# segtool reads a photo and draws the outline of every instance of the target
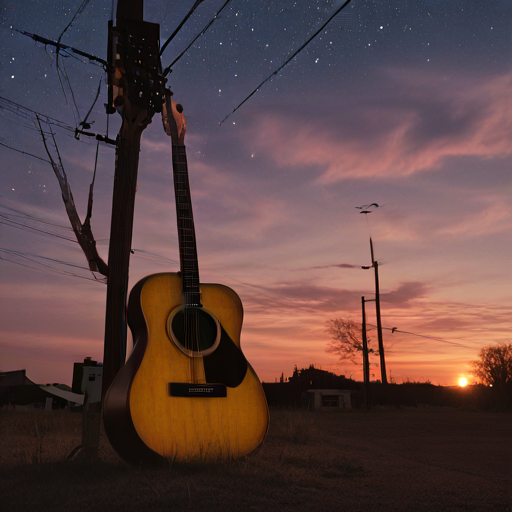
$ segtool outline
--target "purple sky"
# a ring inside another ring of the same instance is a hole
[[[511,165],[512,161],[512,6],[503,0],[477,3],[468,0],[408,2],[354,1],[323,33],[222,125],[218,123],[315,31],[342,2],[253,2],[234,0],[207,32],[174,67],[169,84],[185,110],[188,128],[186,138],[201,280],[229,285],[239,294],[246,309],[241,346],[262,380],[269,381],[311,364],[360,379],[360,366],[338,363],[335,355],[327,353],[326,320],[340,315],[360,321],[360,297],[373,298],[373,272],[359,268],[370,263],[369,235],[373,238],[380,269],[383,326],[414,334],[384,332],[388,376],[400,382],[406,378],[454,385],[460,376],[466,376],[482,345],[510,340]],[[30,116],[23,117],[1,102],[0,261],[0,371],[26,368],[28,377],[38,382],[71,382],[72,363],[85,357],[102,358],[106,287],[101,283],[55,272],[64,270],[88,279],[92,273],[62,264],[86,265],[78,244],[54,236],[61,233],[72,239],[56,179],[49,164],[4,146],[45,158],[44,148]],[[54,52],[15,32],[15,28],[57,39],[82,2],[5,1],[2,7],[1,97],[74,126],[91,107],[103,69],[71,59],[63,59],[79,112],[65,83],[67,101],[58,80]],[[146,274],[178,270],[177,234],[171,174],[170,143],[157,116],[142,137],[130,278],[131,286]],[[58,145],[82,219],[94,167],[96,143],[90,139],[75,140],[70,132],[54,127]],[[104,58],[110,3],[92,0],[62,38],[63,42]],[[102,255],[107,258],[114,161],[114,149],[100,144],[92,225]],[[168,65],[211,18],[223,2],[206,1],[163,55],[163,66]],[[169,35],[193,2],[146,2],[145,20],[161,23],[162,41]],[[90,119],[97,134],[106,132],[105,84]],[[356,206],[378,202],[371,215],[361,215]],[[110,116],[109,135],[114,136],[119,126],[119,115]],[[376,323],[371,302],[368,321]]]

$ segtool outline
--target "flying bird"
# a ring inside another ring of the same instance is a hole
[[[372,211],[368,209],[372,207],[378,207],[380,206],[376,203],[372,203],[372,204],[365,205],[358,207],[354,207],[357,209],[363,210],[359,213],[365,214],[372,213]]]

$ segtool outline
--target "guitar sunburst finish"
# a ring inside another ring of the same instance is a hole
[[[135,344],[133,356],[140,364],[131,382],[119,376],[117,390],[113,385],[107,394],[104,421],[112,446],[128,463],[159,463],[166,459],[186,462],[235,458],[252,452],[264,439],[268,426],[268,410],[264,393],[258,377],[246,360],[247,370],[242,382],[235,388],[226,387],[227,397],[198,397],[190,398],[169,396],[168,384],[172,382],[205,382],[204,357],[195,357],[193,364],[195,375],[191,377],[191,358],[182,353],[173,343],[167,333],[165,320],[174,308],[182,304],[181,277],[174,272],[149,276],[135,287],[130,297],[129,314]],[[215,314],[228,337],[239,351],[243,312],[242,305],[237,294],[229,288],[218,284],[201,284],[202,305]],[[124,434],[108,427],[122,416],[124,424],[133,423]],[[125,366],[120,373],[130,369]]]

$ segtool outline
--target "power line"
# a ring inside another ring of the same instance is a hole
[[[0,208],[3,208],[13,212],[18,215],[12,215],[18,217],[23,217],[45,224],[62,229],[69,231],[72,231],[72,228],[68,226],[64,226],[59,224],[52,223],[40,218],[27,213],[22,211],[5,205],[0,203]]]
[[[72,132],[74,133],[75,128],[68,124],[55,118],[49,116],[36,111],[3,97],[0,96],[0,109],[6,110],[28,120],[28,119],[33,120],[37,116],[43,119],[47,123]]]
[[[292,54],[285,62],[270,75],[266,79],[262,81],[256,89],[248,96],[219,123],[221,125],[236,111],[258,91],[261,87],[281,70],[303,50],[319,33],[323,31],[326,26],[349,4],[351,0],[346,0],[328,19],[315,33]]]
[[[38,117],[50,126],[50,131],[43,130],[43,134],[51,135],[51,125],[73,133],[73,137],[80,141],[79,135],[84,135],[88,137],[94,137],[97,141],[104,142],[109,145],[115,145],[115,140],[108,138],[108,123],[109,117],[107,116],[107,136],[81,130],[64,122],[41,113],[2,97],[0,97],[0,109],[15,115],[25,120],[35,122]],[[47,160],[28,152],[23,151],[8,145],[4,143],[0,143],[3,147],[37,158],[46,162],[51,163]],[[84,127],[87,123],[87,120],[98,99],[101,85],[101,80],[94,102],[82,123]],[[19,123],[26,128],[41,133],[41,129],[29,126]]]
[[[63,61],[60,67],[57,59],[56,63],[56,67],[57,73],[63,94],[67,104],[68,102],[65,89],[64,84],[61,77],[61,72],[69,88],[74,107],[75,107],[77,116],[80,121],[80,114],[72,87]],[[75,110],[73,110],[73,116],[75,120],[75,124],[78,128],[79,123],[77,121],[77,117],[75,117]],[[58,51],[57,54],[58,57]]]
[[[185,16],[178,26],[168,39],[165,42],[161,48],[160,52],[160,56],[161,56],[168,45],[172,40],[178,33],[186,22],[190,17],[196,9],[204,0],[196,0],[194,4],[190,10]]]
[[[66,27],[64,29],[60,35],[57,42],[59,44],[64,34],[70,27],[77,17],[84,11],[88,4],[90,0],[83,0],[82,4],[81,4],[73,17]]]
[[[163,76],[166,76],[170,72],[172,68],[190,48],[196,41],[200,37],[205,34],[214,21],[216,21],[223,10],[229,4],[231,0],[227,0],[210,21],[196,36],[189,44],[174,60],[170,65],[165,68],[163,72]]]
[[[60,78],[59,55],[60,54],[59,47],[62,38],[65,33],[71,26],[74,21],[84,10],[88,4],[90,0],[83,0],[82,4],[81,4],[76,12],[68,24],[64,29],[60,35],[57,41],[56,62],[56,67],[59,78],[64,95],[66,97],[65,91],[62,82]],[[82,119],[77,105],[72,87],[69,78],[65,69],[64,62],[62,62],[63,75],[65,78],[69,87],[73,102],[78,115],[78,120]],[[78,127],[78,124],[75,118],[75,123]]]
[[[45,266],[45,265],[35,260],[38,259],[42,259],[44,260],[79,269],[89,271],[89,268],[84,266],[75,264],[52,258],[34,254],[21,252],[7,249],[3,248],[0,248],[0,252],[8,254],[13,256],[17,256],[34,262],[41,265]]]
[[[16,264],[20,266],[41,272],[46,273],[55,273],[92,281],[101,283],[105,283],[106,280],[88,277],[77,274],[67,271],[61,270],[57,268],[46,265],[42,266],[46,268],[39,268],[39,267],[22,263],[22,262],[6,258],[0,255],[0,261],[4,261]],[[43,265],[41,263],[33,262],[39,265]],[[0,252],[4,252],[1,249]]]
[[[34,231],[39,233],[48,235],[68,241],[75,243],[79,243],[72,238],[68,237],[64,235],[42,229],[19,222],[14,221],[7,216],[0,214],[0,224],[3,224],[7,226],[23,230],[24,231],[28,230],[30,231]]]
[[[93,109],[98,99],[100,93],[101,87],[101,78],[100,80],[97,92],[94,100],[92,105],[91,106],[84,119],[80,123],[80,127],[81,125],[84,129],[88,129],[90,128],[90,124],[86,122]],[[76,138],[76,133],[75,136]]]
[[[471,348],[466,345],[459,343],[443,339],[443,338],[427,335],[409,332],[400,330],[394,327],[393,328],[381,327],[384,329],[392,331],[392,333],[398,332],[399,333],[407,334],[412,335],[417,337],[421,337],[438,341],[448,344],[461,347],[464,348]],[[371,325],[374,327],[371,323],[367,325]]]
[[[0,142],[0,145],[7,148],[20,153],[30,156],[48,163],[52,163],[48,160],[28,152],[17,149],[6,144]]]

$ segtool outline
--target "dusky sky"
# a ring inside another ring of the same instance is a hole
[[[267,382],[310,364],[360,379],[361,367],[350,364],[339,365],[336,356],[327,352],[326,320],[340,315],[360,321],[360,297],[373,298],[373,272],[359,268],[370,263],[369,235],[373,238],[379,269],[387,375],[398,382],[408,379],[451,385],[467,375],[482,345],[510,341],[512,104],[512,3],[505,0],[353,1],[300,53],[223,124],[218,123],[279,66],[343,3],[337,0],[265,1],[232,0],[211,27],[174,66],[168,80],[176,100],[183,104],[188,127],[186,139],[201,281],[226,284],[239,293],[245,308],[242,349],[262,380]],[[71,128],[52,126],[82,221],[95,165],[96,140],[72,137],[75,125],[88,113],[101,80],[100,96],[88,119],[95,133],[107,133],[105,73],[85,59],[58,57],[67,77],[57,75],[55,51],[16,32],[15,28],[57,40],[82,4],[84,8],[62,36],[62,42],[105,59],[110,1],[73,1],[3,0],[1,25],[0,208],[0,372],[25,368],[32,381],[71,383],[72,363],[89,356],[102,360],[106,287],[87,270],[84,257],[70,230],[57,180],[47,159],[33,113],[12,105],[9,101],[59,120]],[[169,141],[157,115],[142,136],[129,286],[147,274],[178,270],[178,253]],[[92,225],[101,255],[107,259],[115,152],[111,145],[99,144]],[[225,2],[205,0],[163,54],[162,65],[167,67]],[[194,2],[145,1],[145,20],[161,24],[161,41],[166,40]],[[109,116],[108,135],[115,139],[121,116]],[[376,202],[380,204],[365,216],[355,207]],[[372,374],[379,378],[378,358],[373,358]],[[368,303],[369,323],[375,324],[373,305]]]

